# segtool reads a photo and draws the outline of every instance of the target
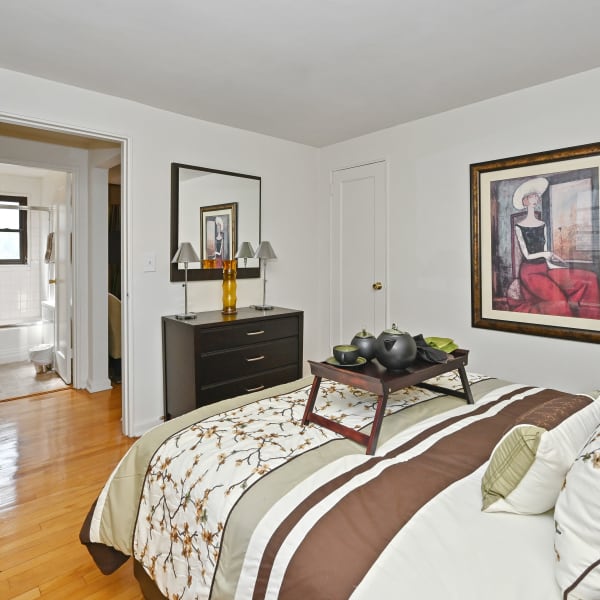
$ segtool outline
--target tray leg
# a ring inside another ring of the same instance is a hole
[[[413,385],[421,388],[465,399],[469,404],[473,404],[474,402],[468,379],[464,366],[459,366],[457,369],[461,382],[463,390],[461,391],[443,387],[425,382],[421,382]]]
[[[464,366],[459,366],[458,370],[462,385],[465,396],[469,404],[473,404],[474,402],[471,391],[470,386],[466,372]]]
[[[375,415],[373,422],[369,439],[367,445],[366,454],[372,455],[376,449],[381,426],[387,402],[387,392],[384,392],[382,395],[378,396],[378,402]]]
[[[315,376],[311,388],[307,401],[302,421],[302,425],[307,425],[310,420],[310,416],[312,413],[320,385],[322,378],[319,376]]]

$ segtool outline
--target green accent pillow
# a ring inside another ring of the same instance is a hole
[[[574,460],[600,420],[600,402],[584,396],[558,393],[555,397],[529,411],[503,436],[494,449],[481,482],[482,502],[484,512],[508,512],[522,514],[540,514],[553,508],[567,473]]]
[[[516,488],[535,460],[541,436],[547,430],[533,425],[522,425],[511,430],[497,447],[493,454],[489,465],[482,479],[482,507],[484,511],[500,498],[505,498]]]

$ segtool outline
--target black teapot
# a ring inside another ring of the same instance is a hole
[[[359,355],[369,361],[375,356],[375,347],[376,339],[373,334],[366,331],[366,329],[363,329],[353,337],[351,344],[357,346],[359,349]]]
[[[417,345],[413,338],[409,333],[400,331],[394,323],[392,328],[384,330],[378,337],[375,343],[375,356],[380,363],[390,371],[398,371],[404,369],[415,361],[417,354]]]

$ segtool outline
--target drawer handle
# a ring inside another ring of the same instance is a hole
[[[264,330],[257,330],[259,331],[247,332],[246,334],[247,336],[251,336],[264,334]]]
[[[261,385],[254,388],[246,388],[246,392],[249,393],[262,390],[262,389],[266,389],[264,385]]]
[[[254,362],[259,361],[264,359],[266,357],[263,355],[261,355],[256,357],[250,358],[246,358],[246,362]]]

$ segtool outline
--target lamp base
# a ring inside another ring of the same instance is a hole
[[[271,305],[253,305],[252,307],[256,309],[257,310],[272,310],[274,307]]]
[[[193,313],[186,313],[184,314],[176,315],[175,318],[179,320],[187,320],[196,319],[197,317],[197,315]]]

